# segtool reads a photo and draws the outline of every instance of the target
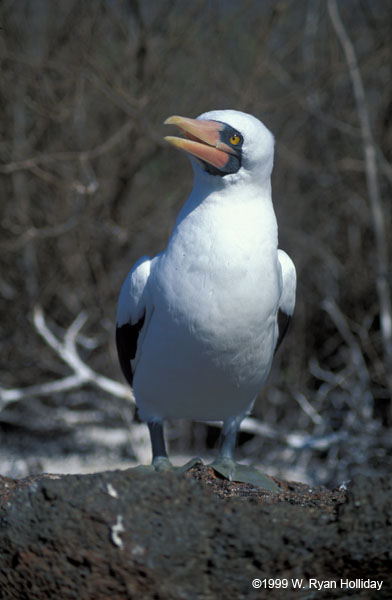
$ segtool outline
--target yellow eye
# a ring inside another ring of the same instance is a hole
[[[236,134],[235,134],[230,137],[230,143],[233,145],[238,145],[240,143],[241,139],[240,135]]]

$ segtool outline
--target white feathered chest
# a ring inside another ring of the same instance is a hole
[[[173,320],[204,344],[213,352],[238,352],[239,344],[248,355],[264,342],[260,337],[265,334],[270,338],[281,293],[281,283],[278,277],[277,260],[277,226],[271,202],[258,198],[241,200],[237,197],[216,199],[213,194],[179,222],[164,254],[160,256],[152,275],[155,283],[156,297],[153,298],[155,310],[162,312],[163,318]]]

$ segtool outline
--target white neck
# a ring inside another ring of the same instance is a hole
[[[250,178],[246,172],[230,175],[223,177],[209,175],[199,168],[194,168],[195,173],[193,189],[188,199],[181,210],[176,221],[176,227],[189,215],[200,207],[200,212],[213,209],[213,212],[218,212],[225,223],[230,211],[237,209],[246,215],[246,211],[251,207],[264,216],[271,215],[275,221],[271,195],[271,182],[270,177],[256,181]],[[274,230],[274,223],[268,223]],[[252,210],[247,215],[250,220]]]

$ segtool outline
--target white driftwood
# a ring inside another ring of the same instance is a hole
[[[55,352],[72,370],[72,375],[53,381],[21,388],[14,388],[10,389],[0,388],[0,408],[8,404],[33,395],[50,395],[57,392],[62,392],[82,387],[87,384],[92,384],[114,396],[135,402],[131,389],[126,385],[102,375],[90,368],[79,356],[77,346],[79,334],[87,319],[87,315],[83,312],[79,314],[67,330],[63,340],[59,340],[47,326],[42,308],[38,306],[34,310],[34,324],[37,331],[45,341]]]

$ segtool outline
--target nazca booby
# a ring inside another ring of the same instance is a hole
[[[173,468],[167,456],[162,425],[166,419],[221,420],[223,425],[219,456],[212,466],[225,476],[236,481],[246,481],[275,491],[279,489],[270,479],[252,468],[234,462],[236,435],[242,420],[249,412],[269,373],[274,354],[285,332],[295,304],[296,274],[294,264],[286,253],[278,248],[278,230],[271,197],[271,173],[273,165],[274,139],[270,131],[255,117],[235,110],[219,110],[205,113],[194,119],[172,116],[164,124],[177,126],[185,138],[169,136],[165,139],[190,157],[194,173],[193,190],[178,216],[166,249],[155,257],[144,256],[131,269],[121,289],[116,322],[116,339],[120,363],[125,377],[133,388],[140,416],[149,425],[153,458],[152,467],[159,471]]]

